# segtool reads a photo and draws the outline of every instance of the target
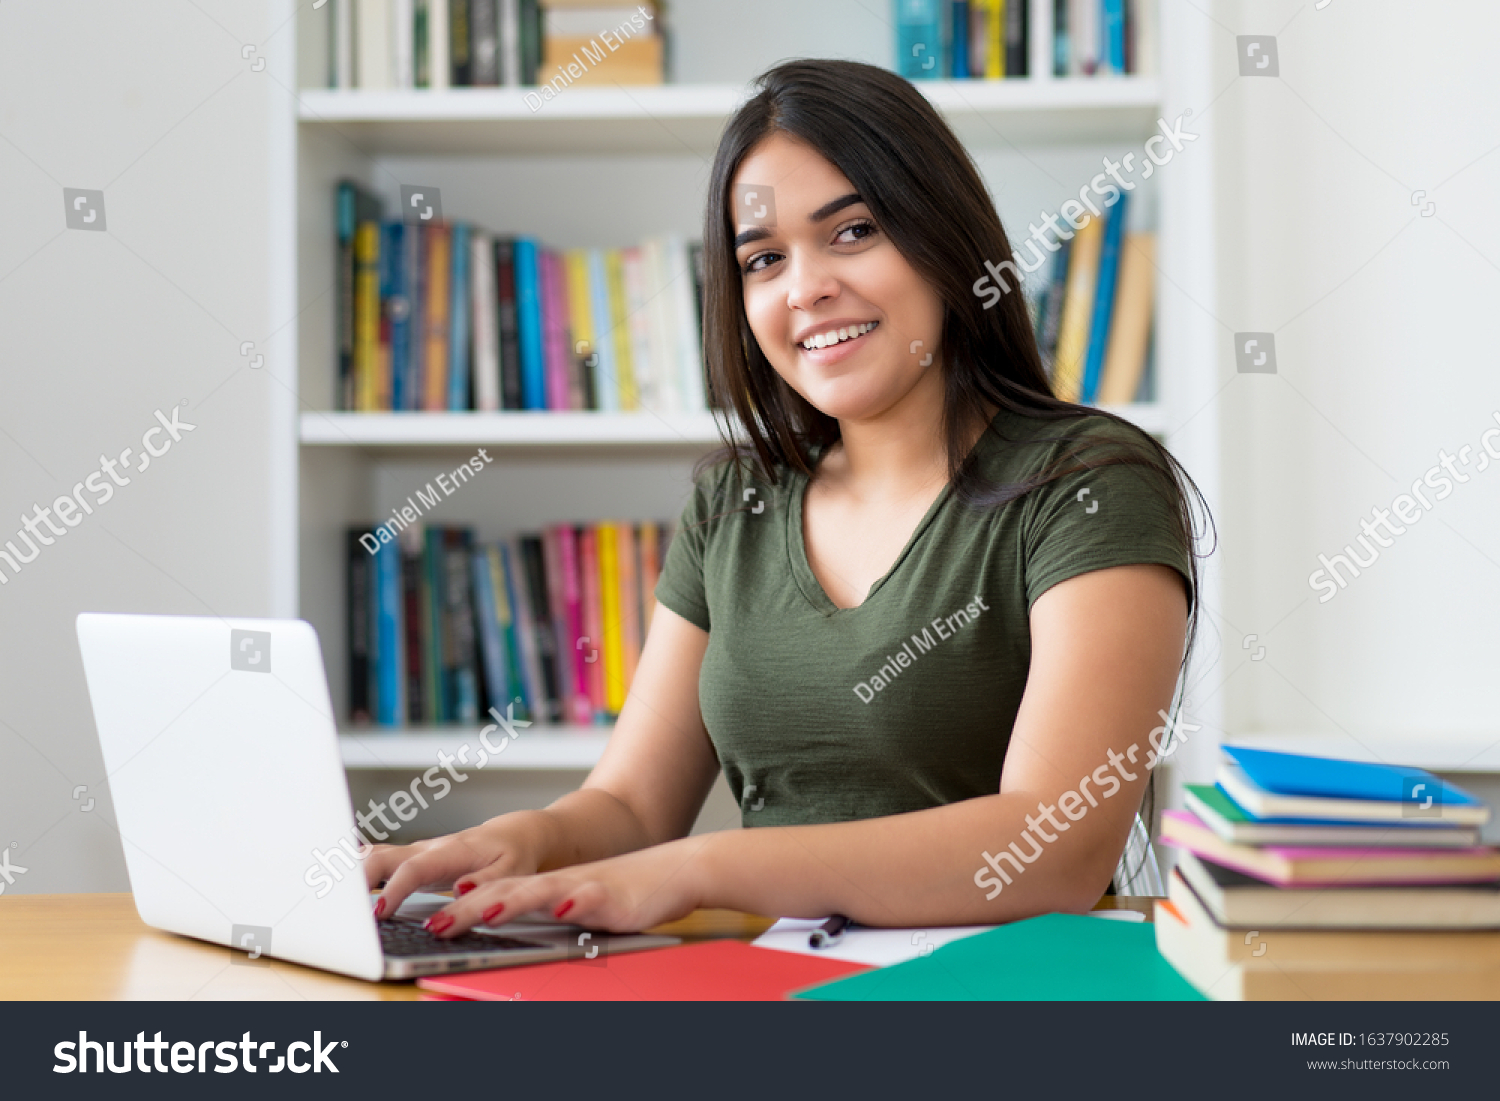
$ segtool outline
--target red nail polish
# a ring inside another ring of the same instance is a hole
[[[559,906],[554,915],[555,918],[560,920],[574,906],[574,900],[569,899]]]
[[[375,902],[373,912],[374,916],[377,920],[383,917],[385,906],[385,899],[382,897]]]
[[[456,893],[459,898],[475,888],[475,884],[471,882],[466,882],[456,885]]]
[[[503,903],[498,903],[482,914],[482,919],[483,923],[488,924],[492,922],[504,911],[505,907]]]
[[[453,924],[454,919],[451,915],[441,912],[431,916],[424,923],[424,927],[434,934],[441,934]]]

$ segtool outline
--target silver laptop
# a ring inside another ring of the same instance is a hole
[[[437,938],[422,929],[419,921],[448,898],[413,895],[392,920],[376,922],[358,853],[358,840],[319,643],[314,629],[304,621],[82,614],[76,624],[86,677],[135,903],[144,923],[163,930],[369,980],[390,979],[598,955],[678,943],[675,937],[597,934],[547,920],[480,928],[459,938]]]

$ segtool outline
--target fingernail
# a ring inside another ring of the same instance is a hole
[[[424,923],[424,927],[434,934],[440,934],[450,927],[454,921],[452,915],[440,912],[431,916]]]
[[[574,906],[574,900],[569,899],[558,907],[554,914],[555,918],[560,919]]]
[[[475,884],[471,882],[464,882],[456,885],[456,893],[459,898],[465,894],[474,889]]]
[[[374,905],[373,912],[374,916],[377,920],[383,917],[385,906],[385,899],[382,897],[377,899]]]
[[[486,911],[482,915],[482,921],[487,924],[492,922],[503,912],[505,907],[503,903],[498,903]]]

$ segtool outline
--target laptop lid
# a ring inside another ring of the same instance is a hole
[[[262,953],[370,980],[381,978],[384,963],[363,872],[356,859],[355,823],[337,741],[336,726],[316,632],[304,621],[100,614],[81,614],[76,623],[88,688],[136,907],[147,925],[220,944],[262,949]]]

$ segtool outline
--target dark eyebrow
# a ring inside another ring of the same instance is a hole
[[[828,218],[849,206],[864,202],[859,193],[850,193],[827,202],[808,216],[809,223],[817,223]],[[763,226],[756,226],[742,232],[735,237],[734,246],[736,250],[748,244],[771,236],[770,230]]]

